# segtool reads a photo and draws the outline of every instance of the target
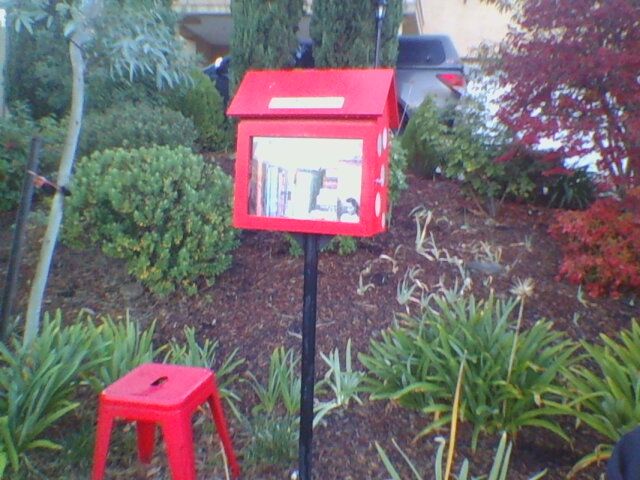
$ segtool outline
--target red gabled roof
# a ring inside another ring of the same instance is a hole
[[[307,69],[303,70],[286,70],[248,71],[242,81],[227,111],[228,115],[243,118],[351,118],[376,117],[382,115],[386,105],[389,109],[390,127],[395,129],[398,125],[398,115],[394,74],[393,69],[338,69],[328,70]]]

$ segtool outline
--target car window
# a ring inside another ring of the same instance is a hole
[[[424,66],[429,66],[442,64],[445,60],[445,54],[442,42],[436,39],[429,39],[411,40],[401,39],[399,45],[397,63],[397,67]]]

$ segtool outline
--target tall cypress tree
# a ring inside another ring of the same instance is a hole
[[[317,67],[363,67],[372,66],[374,61],[376,40],[376,20],[377,0],[314,0],[313,7],[313,16],[311,20],[311,35],[314,46],[314,59]],[[397,34],[402,17],[402,0],[389,0],[387,11],[383,24],[381,39],[381,65],[394,65],[397,49]]]
[[[293,65],[294,55],[298,45],[298,41],[296,35],[303,12],[303,0],[232,0],[231,9],[233,21],[233,30],[230,47],[232,56],[231,69],[232,91],[236,88],[246,71],[250,68],[260,69],[289,67]]]
[[[396,62],[398,45],[398,36],[401,24],[403,20],[403,0],[389,0],[385,16],[382,23],[381,42],[380,62],[382,66],[395,66]],[[375,2],[377,10],[377,2]]]

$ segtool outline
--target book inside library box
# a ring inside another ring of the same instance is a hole
[[[360,210],[362,189],[363,139],[252,136],[248,212],[251,215],[302,220],[315,220],[354,223],[360,222]]]

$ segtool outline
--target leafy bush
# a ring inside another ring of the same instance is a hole
[[[554,402],[563,397],[558,374],[571,363],[572,346],[560,333],[554,332],[548,322],[538,322],[528,331],[520,332],[517,337],[511,326],[510,315],[517,301],[503,303],[490,297],[486,301],[476,302],[473,296],[468,298],[452,295],[434,298],[435,305],[424,306],[420,316],[402,316],[393,328],[383,332],[380,340],[371,340],[370,354],[358,357],[369,372],[367,382],[372,398],[393,400],[405,407],[419,410],[437,419],[420,434],[426,434],[450,422],[460,363],[465,362],[464,373],[465,380],[460,402],[460,418],[473,424],[473,443],[475,447],[479,433],[505,431],[512,435],[527,425],[545,428],[568,440],[561,428],[549,417],[567,412]]]
[[[153,147],[129,151],[115,150],[95,153],[79,162],[74,181],[73,196],[69,198],[65,231],[67,241],[75,245],[91,242],[99,245],[107,255],[125,259],[130,272],[156,293],[165,294],[182,285],[192,294],[197,290],[194,280],[205,275],[210,282],[231,264],[231,250],[236,246],[236,234],[230,225],[230,202],[231,183],[229,177],[218,167],[204,162],[201,157],[193,154],[186,148]]]
[[[398,138],[394,138],[391,144],[390,159],[389,198],[390,199],[390,210],[398,200],[402,191],[408,188],[406,181],[406,175],[405,173],[408,166],[409,158],[409,154],[402,141]]]
[[[347,256],[352,254],[356,252],[358,248],[358,243],[357,238],[343,235],[338,235],[333,238],[326,247],[323,248],[324,251],[333,251],[337,252],[340,256]]]
[[[601,334],[602,345],[582,343],[587,355],[582,364],[571,369],[568,376],[569,385],[576,399],[573,403],[575,407],[575,415],[583,422],[608,439],[610,444],[600,446],[592,453],[584,457],[573,470],[579,470],[596,461],[603,460],[609,457],[615,443],[625,434],[636,428],[640,421],[640,391],[638,387],[640,379],[640,325],[634,319],[630,329],[621,331],[617,340]]]
[[[467,98],[452,112],[439,110],[431,99],[427,99],[419,108],[409,122],[401,141],[407,152],[409,163],[421,174],[431,176],[439,171],[448,178],[461,180],[469,193],[481,197],[489,202],[488,206],[491,214],[495,214],[496,210],[494,199],[504,199],[507,195],[525,199],[534,190],[534,184],[530,176],[529,168],[524,169],[503,161],[495,161],[506,153],[513,140],[509,133],[499,125],[493,128],[487,127],[487,115],[481,99]],[[453,117],[452,125],[447,125],[446,121]]]
[[[65,41],[62,22],[53,21],[45,28],[37,28],[31,32],[24,28],[18,30],[14,28],[7,28],[6,32],[8,43],[11,47],[7,49],[6,75],[7,99],[11,102],[23,102],[30,105],[35,119],[52,115],[61,117],[68,111],[71,88],[70,66],[68,47]],[[39,25],[44,25],[44,18]]]
[[[486,109],[486,101],[482,96],[474,97],[470,96],[463,99],[455,111],[451,139],[443,172],[449,178],[461,178],[472,192],[492,202],[492,199],[502,199],[508,196],[523,199],[529,198],[535,187],[532,176],[540,173],[540,165],[514,145],[515,139],[511,132],[491,118]],[[511,162],[501,161],[506,152],[515,152]]]
[[[541,178],[539,198],[552,208],[557,208],[575,210],[583,210],[589,207],[596,199],[596,194],[595,175],[588,171],[587,167],[581,167],[555,175],[549,175]]]
[[[224,115],[224,107],[222,98],[216,89],[213,82],[202,72],[196,71],[192,75],[195,81],[194,87],[181,89],[172,99],[171,103],[175,109],[180,111],[184,116],[192,120],[197,130],[197,142],[202,148],[212,151],[224,151],[231,145],[231,129]]]
[[[582,211],[561,212],[556,215],[555,223],[550,227],[550,232],[561,244],[564,254],[559,276],[565,277],[572,283],[585,285],[588,293],[595,297],[609,295],[616,298],[626,292],[640,292],[640,228],[638,206],[640,202],[640,186],[629,192],[623,201],[612,198],[598,199],[589,209]]]
[[[52,118],[46,117],[36,122],[32,120],[27,109],[23,106],[17,105],[12,109],[11,115],[0,119],[0,211],[14,209],[20,201],[21,188],[26,170],[32,136],[39,135],[44,139],[39,160],[38,171],[49,177],[54,172],[61,149],[64,136],[64,126]]]
[[[153,105],[147,102],[132,103],[132,101],[114,105],[103,112],[93,112],[88,114],[84,121],[79,146],[80,156],[88,155],[94,152],[121,147],[127,149],[134,149],[144,147],[161,146],[176,147],[181,146],[192,147],[196,137],[196,131],[192,121],[184,117],[181,113],[162,106]]]
[[[0,452],[4,451],[14,473],[18,473],[23,464],[30,465],[29,458],[30,451],[36,449],[60,450],[61,446],[46,438],[47,430],[65,415],[78,407],[79,403],[71,401],[82,375],[87,374],[97,367],[102,360],[100,349],[83,322],[63,328],[61,315],[59,310],[52,319],[45,313],[41,334],[26,349],[15,339],[11,348],[0,342]]]
[[[444,123],[445,113],[440,112],[431,98],[427,98],[416,111],[411,118],[401,138],[401,144],[406,153],[408,164],[419,173],[428,177],[433,176],[438,168],[442,168],[446,162],[448,146],[448,136],[451,132]]]
[[[36,133],[34,124],[24,111],[19,111],[8,117],[0,119],[0,210],[9,210],[15,208],[20,200],[21,187],[25,172],[31,137]]]
[[[358,248],[358,242],[357,238],[348,236],[338,235],[330,239],[328,243],[323,246],[320,250],[324,252],[336,252],[342,256],[347,256],[356,252]],[[304,255],[304,249],[298,240],[298,238],[288,233],[284,233],[283,235],[289,246],[288,251],[291,256],[298,257]]]

